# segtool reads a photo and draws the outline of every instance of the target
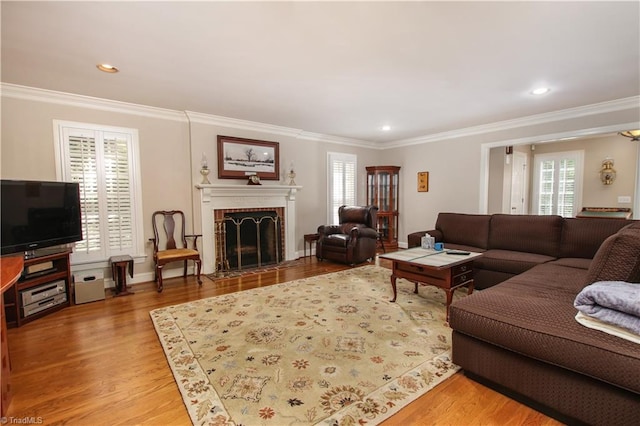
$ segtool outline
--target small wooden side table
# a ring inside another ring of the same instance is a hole
[[[124,255],[122,256],[114,256],[110,257],[110,261],[112,270],[112,276],[115,282],[116,290],[116,296],[122,296],[134,294],[133,292],[129,292],[126,282],[127,267],[130,275],[133,278],[134,261],[132,257],[128,255]]]
[[[306,234],[303,236],[304,242],[304,256],[306,259],[306,248],[307,244],[309,244],[310,256],[312,255],[312,251],[313,245],[315,242],[317,245],[317,240],[318,242],[320,236],[317,232],[313,234]]]

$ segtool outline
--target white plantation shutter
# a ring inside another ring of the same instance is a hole
[[[578,207],[575,202],[576,194],[576,178],[577,160],[573,158],[569,159],[564,159],[560,160],[560,172],[558,190],[558,214],[564,217],[571,217],[576,215]]]
[[[79,183],[81,204],[83,240],[77,243],[74,251],[86,254],[100,251],[102,246],[101,242],[99,198],[98,191],[98,177],[96,155],[96,144],[95,137],[79,134],[72,135],[68,129],[66,136],[68,143],[69,173],[66,180],[74,181]]]
[[[132,193],[130,173],[128,139],[121,136],[115,135],[105,135],[104,146],[104,169],[106,208],[108,230],[109,250],[117,252],[133,248]]]
[[[343,205],[356,205],[356,181],[357,159],[357,155],[330,152],[328,155],[328,172],[329,204],[328,219],[330,224],[338,224],[339,220],[338,215],[338,208]]]
[[[56,149],[61,180],[79,182],[82,214],[83,240],[77,243],[71,260],[75,263],[103,262],[111,256],[124,254],[135,255],[143,252],[142,239],[141,206],[136,203],[140,191],[137,152],[137,132],[133,129],[119,129],[79,123],[69,123],[54,121],[54,126],[59,127]]]
[[[534,213],[542,215],[559,215],[565,217],[574,217],[581,206],[581,196],[583,160],[583,151],[572,151],[559,153],[535,155],[534,160],[535,193],[534,198]]]

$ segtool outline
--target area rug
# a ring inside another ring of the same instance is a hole
[[[288,261],[284,261],[277,264],[273,264],[262,267],[256,267],[240,270],[218,271],[214,273],[206,275],[210,280],[214,281],[224,279],[231,278],[271,271],[281,270],[297,266],[310,262],[303,257]]]
[[[419,295],[414,295],[412,283],[399,278],[397,303],[391,303],[390,270],[375,264],[153,310],[150,314],[166,356],[192,421],[195,425],[355,425],[380,423],[459,370],[450,360],[451,331],[445,321],[444,292],[433,287],[421,286]]]

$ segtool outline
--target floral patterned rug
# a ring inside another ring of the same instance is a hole
[[[444,291],[430,286],[420,286],[420,295],[413,294],[413,283],[398,279],[398,303],[391,303],[390,270],[372,264],[343,271],[153,310],[150,315],[192,421],[195,425],[352,425],[380,423],[457,371],[458,367],[450,362],[451,331],[445,322]]]

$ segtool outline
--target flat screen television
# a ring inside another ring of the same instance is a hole
[[[82,240],[81,209],[80,204],[79,183],[45,181],[1,180],[0,189],[0,215],[1,237],[0,243],[2,255],[21,252],[34,252],[39,249],[56,246]]]

